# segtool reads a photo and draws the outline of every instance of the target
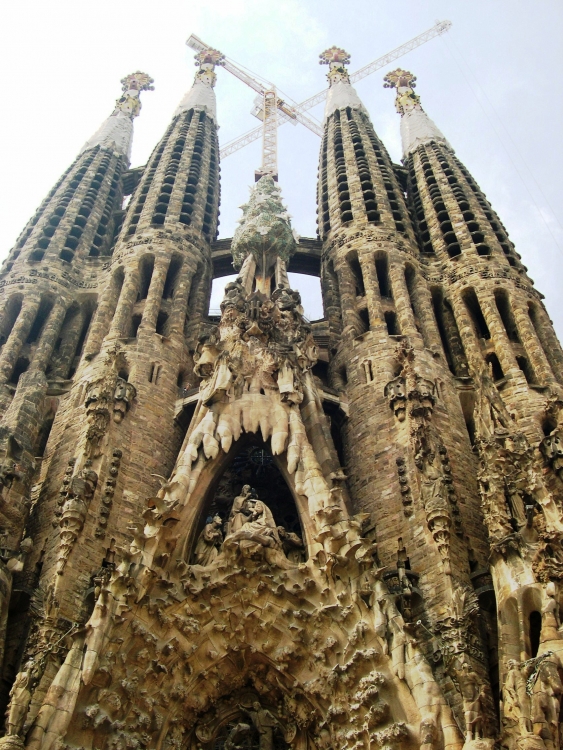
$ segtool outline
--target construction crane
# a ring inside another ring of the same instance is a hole
[[[277,96],[275,86],[270,82],[266,81],[262,83],[255,74],[251,75],[222,54],[217,64],[220,65],[259,94],[257,98],[260,103],[255,109],[255,114],[258,118],[263,120],[263,125],[257,129],[258,136],[262,135],[263,140],[261,168],[254,173],[256,179],[265,174],[269,174],[277,181],[277,143],[278,111],[284,117],[284,121],[290,121],[295,125],[299,122],[320,136],[322,132],[320,125],[303,113],[298,111],[293,107]],[[195,35],[191,35],[186,43],[191,48],[199,53],[211,48]]]
[[[254,90],[260,95],[251,113],[263,121],[262,125],[227,143],[220,151],[221,160],[262,136],[263,140],[261,169],[256,172],[256,178],[267,173],[277,177],[277,127],[288,121],[295,125],[299,122],[317,135],[322,136],[322,127],[304,113],[326,99],[328,88],[300,103],[292,105],[277,96],[275,86],[270,82],[260,82],[255,74],[251,75],[231,60],[224,56],[219,64]],[[447,32],[453,24],[447,20],[437,22],[434,26],[421,34],[358,70],[350,76],[350,82],[355,83],[437,36]],[[191,35],[185,44],[198,53],[210,47],[195,35]]]

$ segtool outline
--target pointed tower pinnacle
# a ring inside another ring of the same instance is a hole
[[[204,110],[216,123],[216,99],[214,91],[216,80],[215,65],[223,65],[224,55],[211,47],[195,55],[195,65],[199,68],[195,75],[193,85],[184,96],[175,112],[175,116],[190,109]]]
[[[413,90],[416,85],[416,77],[408,71],[399,68],[384,76],[384,88],[395,88],[397,92],[395,103],[397,112],[401,115],[401,132],[403,151],[405,157],[421,145],[434,141],[449,145],[442,133],[421,107],[419,96]]]
[[[81,153],[97,146],[108,150],[112,150],[129,159],[132,141],[133,125],[133,119],[139,115],[141,108],[140,95],[141,91],[154,90],[152,78],[140,70],[121,79],[123,95],[117,100],[113,113],[104,121],[100,127],[81,149]]]
[[[234,234],[231,247],[234,267],[240,270],[243,285],[247,292],[251,291],[254,279],[256,279],[256,290],[269,296],[271,288],[270,279],[275,272],[276,286],[288,285],[286,268],[291,256],[294,252],[298,238],[291,227],[290,216],[281,199],[281,191],[271,175],[263,175],[252,189],[248,203],[242,206],[243,215]]]
[[[337,109],[342,109],[348,107],[361,110],[367,114],[367,113],[359,97],[354,88],[350,83],[349,75],[345,66],[350,63],[350,56],[345,50],[333,46],[319,55],[320,59],[319,64],[324,64],[329,65],[329,71],[327,75],[329,83],[329,89],[325,109],[325,120]]]

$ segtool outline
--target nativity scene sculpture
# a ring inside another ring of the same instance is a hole
[[[280,567],[290,567],[289,563],[296,564],[301,561],[302,540],[297,534],[277,525],[271,510],[267,504],[258,498],[255,490],[248,485],[244,485],[239,495],[235,497],[227,520],[223,526],[221,516],[208,517],[206,523],[197,540],[193,555],[194,564],[206,567],[214,564],[220,565],[227,559],[239,556],[243,558],[262,560]]]

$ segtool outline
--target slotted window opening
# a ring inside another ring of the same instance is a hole
[[[356,296],[365,296],[365,288],[363,278],[362,270],[356,253],[351,253],[347,258],[354,282]]]
[[[388,335],[393,336],[400,335],[400,329],[398,323],[397,317],[395,312],[391,311],[387,311],[384,313],[384,317],[387,329]]]
[[[9,382],[12,385],[17,386],[19,382],[21,375],[28,370],[30,362],[28,358],[23,356],[18,358],[15,364],[10,377]]]
[[[375,266],[379,289],[381,297],[392,300],[393,296],[389,273],[389,267],[387,253],[381,253],[375,256]]]
[[[164,286],[162,296],[163,299],[172,299],[174,295],[179,273],[182,266],[182,259],[177,256],[173,256],[168,268]]]
[[[129,206],[134,205],[133,212],[131,216],[127,230],[127,234],[131,235],[135,233],[150,189],[155,175],[171,135],[176,124],[174,120],[169,126],[162,140],[153,153],[149,161],[149,164],[137,189],[132,196]]]
[[[91,164],[92,164],[99,151],[99,147],[95,147],[83,160],[76,160],[80,166],[76,171],[72,173],[64,192],[58,200],[57,205],[53,212],[42,227],[42,235],[37,242],[37,247],[43,250],[47,249],[54,234],[71,201],[74,197]]]
[[[138,296],[137,297],[137,302],[147,298],[154,270],[154,256],[146,256],[142,258],[140,265],[140,279]]]
[[[53,306],[53,301],[49,299],[43,299],[41,302],[38,310],[25,342],[27,344],[32,344],[37,342],[39,338]]]
[[[516,343],[521,343],[516,323],[512,311],[508,295],[505,290],[501,290],[499,289],[494,292],[495,303],[504,326],[507,335],[510,341]]]
[[[327,130],[325,129],[322,142],[319,176],[320,177],[319,184],[320,199],[319,202],[319,215],[317,220],[319,236],[327,234],[331,230],[328,191],[328,141]]]
[[[389,203],[389,205],[396,230],[402,234],[406,234],[406,228],[404,218],[405,214],[403,197],[396,188],[396,179],[394,175],[390,158],[386,149],[376,136],[370,121],[362,112],[360,116],[364,126],[380,172]]]
[[[341,222],[345,224],[353,220],[353,215],[345,161],[344,150],[340,117],[340,110],[335,110],[334,115],[333,146],[335,162],[335,167],[338,195],[340,207],[340,214]]]
[[[494,381],[501,381],[504,377],[504,373],[501,366],[499,359],[495,353],[489,353],[486,357],[486,361],[490,368],[492,372],[492,376]]]
[[[474,289],[465,289],[462,295],[466,308],[468,311],[474,326],[475,331],[478,337],[487,340],[491,339],[490,332],[482,311]]]
[[[373,223],[379,223],[380,216],[375,198],[375,192],[372,177],[360,132],[358,126],[354,120],[351,108],[347,107],[346,111],[348,122],[348,127],[353,146],[360,183],[368,222]]]
[[[2,346],[7,340],[17,320],[21,310],[23,300],[20,294],[10,298],[6,304],[5,315],[0,325],[0,346]]]
[[[517,356],[516,359],[518,365],[520,369],[523,373],[525,377],[527,382],[532,385],[537,384],[537,380],[533,369],[530,364],[528,360],[525,356]]]

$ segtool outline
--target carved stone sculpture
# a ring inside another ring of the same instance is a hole
[[[218,548],[224,538],[221,531],[222,519],[218,516],[208,518],[205,526],[196,544],[194,552],[194,556],[196,564],[204,566],[210,565],[217,557],[219,553]]]
[[[259,735],[259,746],[260,750],[273,750],[273,736],[274,728],[278,725],[278,721],[268,709],[263,708],[259,702],[255,701],[252,706],[252,710],[241,707],[244,712],[248,714]]]
[[[483,737],[483,709],[482,700],[484,696],[484,689],[479,677],[476,672],[472,670],[470,666],[467,662],[463,662],[461,669],[457,670],[456,676],[460,691],[463,698],[463,705],[466,733],[466,742]]]

